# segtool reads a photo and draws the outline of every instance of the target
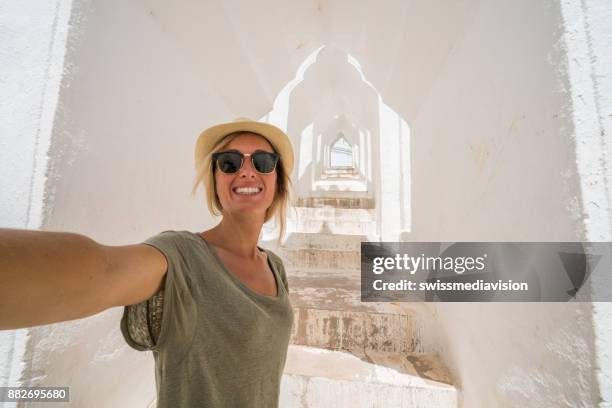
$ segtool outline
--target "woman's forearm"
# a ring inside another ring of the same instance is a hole
[[[104,298],[105,289],[110,286],[107,270],[107,260],[102,246],[86,236],[73,233],[9,229],[0,229],[0,330],[13,329],[57,322],[85,317],[99,312],[108,307]]]

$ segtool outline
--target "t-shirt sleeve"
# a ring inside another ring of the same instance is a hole
[[[164,280],[163,288],[150,298],[137,304],[125,306],[120,327],[124,338],[128,345],[139,351],[154,350],[172,345],[178,351],[189,346],[194,334],[197,311],[195,304],[193,287],[190,275],[189,249],[180,233],[173,231],[165,231],[142,242],[153,247],[164,255],[168,263],[168,267]]]
[[[157,344],[161,327],[163,314],[164,294],[164,290],[162,289],[149,299],[137,304],[125,306],[124,315],[121,328],[127,343],[132,347],[140,351],[149,350]]]

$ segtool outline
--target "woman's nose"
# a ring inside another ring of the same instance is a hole
[[[252,161],[250,156],[246,156],[248,157],[244,157],[244,162],[239,174],[240,177],[255,177],[256,172],[253,166]]]

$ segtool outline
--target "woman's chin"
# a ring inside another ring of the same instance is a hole
[[[265,212],[268,207],[263,203],[251,203],[246,202],[242,203],[233,203],[233,205],[226,207],[230,213],[238,214],[250,214],[254,216],[261,214],[265,214]]]

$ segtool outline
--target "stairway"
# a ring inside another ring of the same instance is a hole
[[[369,236],[376,234],[375,211],[372,199],[354,198],[314,198],[310,197],[298,199],[293,209],[296,217],[295,230],[301,233],[314,233]]]
[[[457,392],[446,369],[428,340],[433,335],[428,328],[432,318],[423,304],[405,303],[360,303],[360,244],[375,227],[373,201],[366,199],[307,198],[296,201],[296,229],[281,248],[271,248],[282,257],[286,268],[295,318],[281,390],[280,406],[284,408],[369,407],[457,407]]]

